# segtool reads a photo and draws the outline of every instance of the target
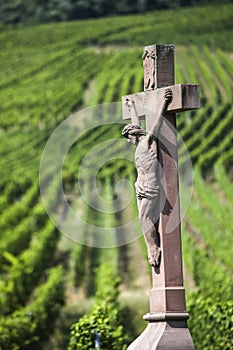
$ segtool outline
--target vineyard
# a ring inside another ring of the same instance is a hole
[[[1,98],[0,143],[1,187],[0,206],[1,210],[0,225],[0,349],[92,349],[99,335],[103,344],[111,344],[111,349],[123,349],[147,326],[141,316],[148,311],[148,291],[150,287],[150,270],[146,262],[146,249],[137,220],[137,208],[132,188],[135,178],[135,168],[132,160],[134,149],[122,141],[121,96],[143,90],[142,50],[145,45],[157,43],[175,43],[175,82],[199,84],[201,92],[201,110],[177,114],[177,124],[180,140],[179,161],[181,172],[187,167],[187,152],[182,152],[185,144],[192,164],[193,183],[185,184],[180,199],[186,208],[182,224],[182,237],[187,308],[190,314],[189,327],[197,350],[233,349],[233,300],[233,264],[232,260],[233,228],[232,208],[233,202],[233,60],[233,4],[216,6],[155,12],[139,15],[41,25],[34,27],[1,27],[0,39],[1,51],[0,94]],[[127,224],[131,219],[133,227],[127,231]],[[191,202],[186,198],[187,192],[192,194]],[[77,215],[80,219],[77,227],[74,220]],[[50,147],[51,134],[54,138]]]

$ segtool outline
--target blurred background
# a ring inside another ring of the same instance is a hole
[[[65,0],[33,1],[13,0],[0,3],[0,57],[1,61],[0,82],[0,187],[1,191],[0,200],[0,349],[125,349],[143,330],[147,324],[141,317],[148,312],[149,292],[151,285],[151,271],[147,262],[146,249],[140,226],[135,225],[136,238],[126,229],[121,235],[127,244],[119,244],[118,228],[130,218],[137,218],[137,208],[133,192],[123,191],[117,191],[117,184],[123,179],[133,185],[136,175],[133,160],[134,147],[122,148],[121,132],[123,125],[120,113],[121,96],[143,90],[143,76],[142,55],[144,46],[154,44],[175,44],[175,83],[199,84],[201,93],[201,110],[177,114],[177,125],[180,141],[179,160],[180,172],[191,171],[194,183],[183,183],[181,190],[181,205],[185,204],[185,215],[182,221],[183,267],[186,292],[187,310],[190,314],[189,327],[197,350],[224,350],[233,348],[233,285],[232,274],[233,218],[232,214],[233,194],[233,110],[232,106],[233,90],[233,1],[161,0],[147,1]],[[85,223],[76,227],[82,244],[70,239],[55,224],[56,220],[46,213],[53,213],[60,222],[70,222],[66,203]],[[77,115],[74,125],[62,131],[53,150],[47,153],[47,162],[42,173],[40,166],[45,146],[56,128],[70,116]],[[91,150],[106,142],[108,146],[103,150],[106,161],[100,164],[93,183],[92,173],[98,159],[92,158],[81,173],[82,161]],[[97,247],[90,239],[95,236],[96,228],[104,228],[111,237],[111,247]],[[107,107],[101,114],[101,123],[96,124],[95,105],[118,105],[113,114]],[[77,138],[68,148],[60,168],[56,161],[77,132]],[[84,187],[87,198],[93,198],[93,188],[99,190],[93,206],[81,196]],[[41,200],[41,186],[46,197],[46,204]],[[109,210],[101,208],[102,199]],[[191,201],[185,197],[192,192]]]

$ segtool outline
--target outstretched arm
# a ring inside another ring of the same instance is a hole
[[[152,126],[150,133],[155,136],[158,137],[162,125],[163,119],[167,111],[168,105],[171,103],[172,99],[172,90],[169,88],[165,90],[164,99],[159,111],[158,116],[155,120]]]
[[[131,113],[131,119],[133,124],[140,125],[140,122],[137,111],[136,109],[134,100],[130,100],[128,97],[126,100],[126,105]]]

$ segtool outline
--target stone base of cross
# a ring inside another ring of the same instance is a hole
[[[185,292],[183,284],[180,218],[178,173],[178,161],[176,123],[175,113],[200,108],[199,85],[185,84],[174,85],[174,45],[152,45],[145,47],[143,56],[144,72],[144,91],[122,97],[122,105],[123,119],[130,119],[132,124],[139,124],[143,117],[146,121],[146,130],[149,131],[155,119],[163,99],[165,88],[169,87],[172,91],[172,101],[167,109],[158,139],[159,157],[162,169],[165,198],[164,206],[160,210],[158,229],[160,240],[161,257],[159,265],[152,268],[152,288],[150,292],[150,311],[143,318],[149,322],[144,332],[129,346],[127,350],[152,350],[156,349],[163,350],[194,350],[194,345],[187,324],[188,314],[186,310]]]

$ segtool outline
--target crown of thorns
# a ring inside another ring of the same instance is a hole
[[[133,124],[129,124],[127,125],[126,125],[122,131],[122,135],[127,138],[129,134],[132,135],[146,135],[146,131],[139,125]]]

